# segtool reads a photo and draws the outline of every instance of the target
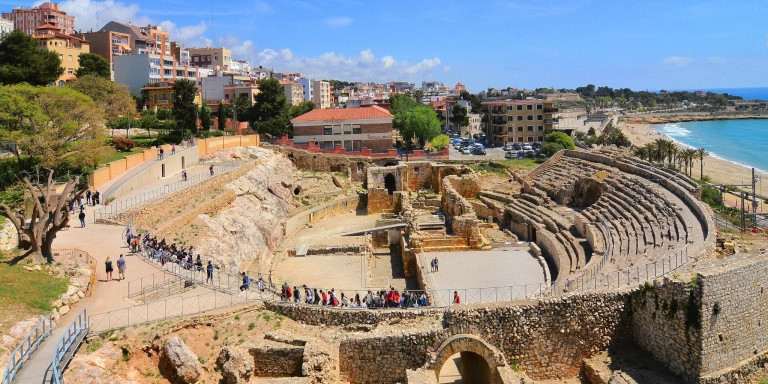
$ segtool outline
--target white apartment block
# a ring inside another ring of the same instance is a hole
[[[313,98],[311,99],[315,104],[317,108],[325,109],[331,107],[330,83],[325,81],[312,81],[313,94]]]

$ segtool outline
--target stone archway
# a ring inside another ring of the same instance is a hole
[[[506,366],[506,362],[503,355],[499,350],[478,337],[470,334],[460,334],[453,336],[447,340],[440,346],[435,355],[432,365],[428,368],[434,372],[436,378],[440,378],[440,371],[447,360],[457,353],[461,353],[463,374],[481,379],[478,383],[498,384],[497,368]]]
[[[385,175],[384,179],[384,183],[385,189],[387,189],[389,195],[393,195],[397,188],[397,181],[393,173],[389,173]]]

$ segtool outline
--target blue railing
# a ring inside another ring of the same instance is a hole
[[[51,365],[52,369],[52,382],[55,384],[60,384],[63,382],[62,375],[64,369],[73,357],[76,350],[87,334],[89,330],[89,323],[85,308],[79,312],[79,313],[69,326],[62,337],[57,343]]]
[[[30,331],[11,354],[1,382],[3,384],[10,384],[18,371],[29,357],[45,339],[45,338],[51,334],[53,325],[53,321],[50,315],[47,315]]]

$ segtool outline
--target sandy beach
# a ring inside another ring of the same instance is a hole
[[[744,166],[710,156],[706,156],[704,160],[704,175],[710,176],[712,183],[735,184],[748,184],[751,179],[751,169]],[[635,146],[641,146],[660,138],[671,140],[670,138],[655,131],[652,124],[643,123],[645,124],[620,122],[619,127]],[[757,195],[768,195],[768,174],[757,171],[756,176],[763,176],[764,191],[761,190],[760,180],[758,181],[757,190]],[[695,159],[693,167],[693,177],[699,178],[700,163]],[[735,206],[737,198],[726,194],[726,203],[730,206]],[[764,213],[768,207],[762,203],[760,208]]]

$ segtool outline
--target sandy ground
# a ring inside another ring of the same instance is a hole
[[[713,183],[732,184],[749,184],[751,177],[751,169],[728,161],[710,156],[706,156],[704,160],[704,174],[710,177]],[[652,124],[635,124],[621,123],[620,128],[635,146],[641,146],[660,138],[669,140],[668,137],[655,131]],[[729,195],[724,195],[727,205],[733,206],[741,201],[737,197]],[[693,177],[699,178],[700,163],[695,159],[693,167]],[[762,176],[766,183],[768,183],[768,174],[757,171],[756,176]],[[764,212],[768,211],[768,205],[761,203],[758,212]],[[758,184],[758,195],[768,193],[768,184],[766,184],[766,191],[761,192],[762,187]]]

